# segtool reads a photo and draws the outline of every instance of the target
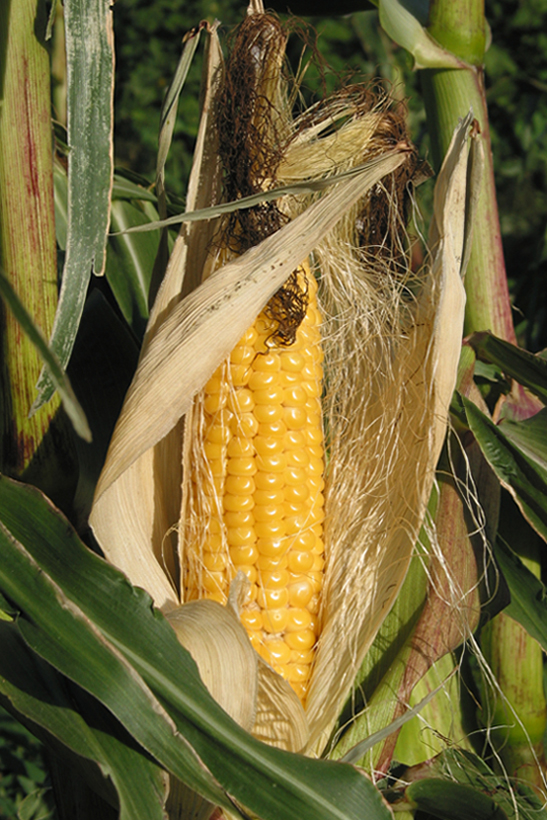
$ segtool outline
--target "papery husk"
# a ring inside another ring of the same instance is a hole
[[[307,753],[321,753],[362,659],[400,588],[423,517],[447,423],[448,406],[455,381],[463,324],[464,291],[460,280],[464,219],[466,151],[464,143],[469,124],[462,124],[439,178],[438,191],[446,189],[446,196],[435,202],[436,233],[430,268],[412,281],[408,272],[408,246],[404,229],[404,189],[412,174],[413,150],[396,127],[382,137],[378,124],[390,124],[386,101],[363,108],[352,94],[343,94],[303,115],[295,126],[293,140],[284,146],[276,172],[277,183],[318,173],[324,177],[362,164],[360,175],[345,179],[310,203],[299,197],[282,202],[283,213],[293,220],[218,270],[219,253],[209,253],[214,226],[198,223],[182,229],[150,319],[137,372],[127,395],[95,496],[90,523],[108,559],[125,571],[133,583],[145,587],[165,613],[181,604],[180,572],[183,556],[179,556],[175,531],[181,503],[182,424],[195,396],[281,285],[313,251],[321,271],[320,307],[327,319],[324,331],[327,394],[325,403],[328,453],[326,542],[327,572],[321,612],[323,627],[306,708],[312,733]],[[218,164],[214,162],[214,139],[207,124],[213,84],[220,77],[217,34],[211,36],[212,68],[205,95],[203,143],[194,161],[190,186],[189,208],[218,201]],[[282,712],[291,688],[259,664],[259,687],[265,711],[256,735],[276,744],[278,735],[268,710]],[[297,726],[290,742],[297,749],[307,733]],[[331,136],[326,133],[342,117],[349,120]],[[374,247],[359,247],[360,237],[373,242]],[[201,266],[202,284],[195,288]]]
[[[431,265],[417,282],[369,264],[360,268],[355,263],[356,250],[352,224],[348,222],[344,253],[340,253],[330,237],[318,251],[324,281],[322,308],[328,318],[325,333],[328,390],[325,404],[330,441],[330,455],[326,509],[326,541],[329,546],[322,610],[322,628],[306,709],[312,733],[307,751],[319,753],[325,746],[360,664],[402,585],[425,512],[447,426],[449,405],[455,384],[463,327],[465,293],[461,279],[463,250],[469,120],[458,127],[436,185]]]

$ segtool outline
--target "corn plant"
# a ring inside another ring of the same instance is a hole
[[[0,479],[0,693],[2,705],[44,743],[59,817],[182,818],[385,818],[408,814],[444,818],[542,816],[546,706],[541,678],[547,624],[539,557],[547,523],[544,415],[547,381],[544,360],[515,346],[499,234],[481,69],[486,39],[483,8],[473,1],[461,17],[447,0],[431,1],[428,21],[420,21],[396,0],[381,0],[378,13],[385,32],[410,52],[422,77],[437,176],[424,265],[413,269],[409,223],[422,180],[433,172],[416,154],[401,107],[363,78],[306,107],[299,95],[305,64],[291,77],[285,60],[288,29],[257,0],[226,44],[214,22],[200,22],[187,35],[162,111],[155,186],[112,167],[112,112],[115,12],[106,0],[66,1],[67,129],[51,129],[47,38],[57,10],[47,20],[42,0],[21,0],[0,9],[3,101],[0,111],[1,285],[3,299],[2,472]],[[184,206],[170,195],[166,160],[187,72],[193,60],[202,59],[201,117]],[[89,287],[104,275],[109,288]]]

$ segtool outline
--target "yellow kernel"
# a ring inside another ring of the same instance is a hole
[[[220,443],[216,443],[209,441],[205,441],[204,446],[204,454],[207,459],[221,459],[223,454],[223,445]]]
[[[294,650],[303,651],[311,649],[315,645],[316,637],[312,629],[304,629],[299,631],[287,632],[285,636],[285,640],[289,647]]]
[[[250,366],[243,364],[230,364],[230,380],[233,387],[242,387],[247,386],[250,376],[252,372]]]
[[[222,495],[224,491],[224,476],[217,476],[203,475],[199,485],[193,483],[195,495],[198,495],[200,492],[207,497],[214,499]]]
[[[259,609],[253,609],[240,612],[240,619],[244,627],[248,630],[261,630],[263,627],[263,623],[262,614]]]
[[[251,584],[256,586],[250,590],[250,594],[246,597],[245,602],[249,603],[256,600],[256,588],[257,572],[255,566],[248,564],[236,564],[232,567],[228,567],[227,575],[229,581],[233,580],[236,576],[238,572],[243,572],[247,577]],[[233,548],[234,550],[245,549],[247,548]]]
[[[322,387],[320,382],[303,381],[305,382],[301,382],[301,386],[305,392],[307,399],[320,399],[322,392]]]
[[[263,554],[259,554],[259,557],[256,563],[257,569],[260,571],[276,572],[287,569],[288,564],[288,560],[286,555],[276,556],[270,556]]]
[[[255,325],[251,325],[243,335],[239,341],[237,345],[252,345],[256,339],[258,334],[254,326]]]
[[[262,649],[262,636],[254,630],[249,633],[249,639],[254,649],[260,654]]]
[[[251,369],[253,370],[249,379],[249,389],[254,390],[263,390],[272,386],[278,385],[279,381],[279,375],[278,371],[269,370],[263,371]]]
[[[240,475],[251,476],[257,472],[257,466],[254,457],[242,457],[240,458],[229,458],[227,461],[227,466],[226,470],[229,475],[235,475],[242,476]]]
[[[229,551],[230,559],[237,569],[241,569],[244,565],[249,566],[254,564],[257,560],[259,555],[257,546],[253,544],[249,544],[245,545],[235,546],[230,547]]]
[[[324,447],[320,445],[308,445],[307,450],[309,455],[322,459],[324,458]]]
[[[257,602],[260,607],[264,609],[275,609],[287,606],[289,597],[287,589],[272,589],[258,588],[257,597]]]
[[[306,472],[303,468],[295,467],[287,467],[283,474],[285,484],[293,486],[306,482],[308,478]]]
[[[227,456],[236,458],[243,457],[252,457],[254,454],[254,449],[253,440],[247,437],[238,436],[234,436],[230,441],[228,445],[227,452]]]
[[[286,501],[292,504],[299,504],[307,500],[311,494],[307,484],[301,484],[299,485],[289,485],[284,488],[284,497]]]
[[[228,528],[226,536],[227,542],[230,546],[245,546],[254,544],[256,541],[256,533],[254,527],[246,527]]]
[[[325,563],[325,559],[321,555],[313,553],[314,559],[312,569],[311,567],[312,571],[317,572],[323,571]]]
[[[252,346],[242,345],[237,345],[232,351],[230,355],[230,362],[237,365],[251,365],[255,356],[255,351]]]
[[[298,407],[284,407],[282,418],[289,429],[301,429],[307,424],[307,413],[304,406],[300,406]]]
[[[253,413],[256,420],[257,424],[267,423],[270,424],[277,421],[282,420],[284,416],[285,408],[280,404],[257,404],[254,409]]]
[[[288,566],[291,571],[297,573],[304,573],[309,571],[312,569],[314,562],[314,554],[310,552],[299,552],[291,551],[288,556]]]
[[[269,609],[263,611],[263,626],[265,631],[271,633],[283,632],[288,621],[289,616],[287,608],[281,608],[277,609]]]
[[[223,572],[216,572],[212,571],[204,574],[202,582],[204,588],[210,592],[223,592],[227,585],[226,574]]]
[[[308,512],[304,513],[299,513],[295,515],[286,516],[284,520],[285,522],[287,535],[291,535],[299,533],[305,528],[308,522]]]
[[[228,419],[224,418],[223,420],[217,421],[207,428],[205,435],[206,441],[218,444],[227,444],[231,436],[231,432],[228,426]]]
[[[281,436],[273,437],[265,437],[258,434],[253,440],[253,443],[257,454],[261,456],[266,456],[274,453],[278,453],[284,451],[284,440]]]
[[[259,538],[271,538],[284,537],[286,534],[286,525],[284,520],[277,516],[268,521],[258,521],[255,525],[255,532]],[[257,507],[254,508],[256,511]]]
[[[261,556],[267,556],[275,558],[283,556],[286,552],[287,548],[287,542],[285,537],[273,537],[267,538],[263,538],[259,538],[257,542],[257,547]]]
[[[221,535],[216,533],[208,533],[205,539],[203,546],[204,550],[210,553],[214,552],[218,552],[224,549],[224,543]],[[215,522],[213,520],[211,523]]]
[[[285,474],[266,472],[259,470],[258,469],[254,477],[254,478],[257,489],[261,490],[270,491],[282,489],[285,484]]]
[[[253,370],[263,372],[267,371],[272,372],[279,371],[281,366],[280,358],[277,353],[269,352],[262,355],[256,355],[252,364]]]
[[[228,392],[224,392],[220,393],[212,393],[205,396],[203,403],[204,410],[211,415],[216,413],[226,407],[228,396]]]
[[[284,446],[287,450],[300,449],[306,447],[306,438],[303,432],[298,430],[289,430],[284,437]]]
[[[256,522],[266,522],[270,521],[281,520],[283,516],[283,507],[275,504],[267,505],[258,505],[255,501],[255,505],[253,512]]]
[[[314,615],[318,615],[320,608],[320,595],[314,594],[310,601],[307,605],[307,609]]]
[[[266,639],[262,647],[263,651],[262,656],[270,665],[288,663],[291,657],[292,651],[282,639]]]
[[[309,523],[315,525],[320,524],[324,521],[325,517],[325,512],[323,507],[314,504],[311,508],[309,512]]]
[[[305,361],[303,356],[299,351],[288,350],[282,352],[279,356],[282,370],[292,372],[300,372],[304,366]]]
[[[308,469],[311,475],[322,475],[324,471],[324,464],[322,459],[311,456],[309,459]]]
[[[271,423],[259,424],[257,434],[258,435],[266,437],[283,437],[287,432],[287,428],[285,424],[282,420],[278,420]]]
[[[280,383],[284,388],[288,388],[295,385],[300,385],[301,377],[299,373],[290,372],[282,370],[279,375]]]
[[[208,470],[212,476],[221,477],[225,476],[226,469],[225,465],[226,463],[223,459],[219,458],[210,459],[207,466]]]
[[[270,589],[279,589],[288,587],[290,578],[289,572],[285,569],[279,569],[272,571],[262,571],[257,564],[258,572],[258,582],[262,587]],[[301,604],[291,604],[294,605],[301,606]],[[290,595],[290,586],[289,588],[289,597]]]
[[[208,600],[212,600],[217,602],[224,606],[226,604],[228,596],[226,592],[218,591],[206,591],[205,596]],[[199,593],[198,596],[193,600],[197,600],[199,597]]]
[[[248,388],[241,388],[230,392],[227,403],[228,408],[237,415],[245,413],[249,413],[254,409],[255,403],[253,394]]]
[[[319,493],[323,491],[325,484],[323,477],[318,475],[311,475],[307,477],[307,483],[312,493]]]
[[[308,579],[303,576],[302,579],[288,586],[289,599],[289,603],[291,607],[305,608],[311,600],[313,595],[313,588]]]
[[[290,682],[304,682],[309,679],[311,672],[311,666],[308,664],[301,664],[289,663],[284,666],[284,672],[283,677]]]
[[[286,406],[295,407],[305,406],[308,399],[306,392],[300,385],[291,385],[293,386],[285,387],[283,401]]]
[[[245,510],[229,511],[224,511],[224,522],[227,527],[236,527],[252,526],[254,523],[254,516],[251,510],[254,506],[254,498],[250,509]]]
[[[268,406],[273,405],[280,405],[283,401],[285,392],[282,386],[278,384],[273,384],[262,389],[255,390],[253,394],[254,401],[256,405],[264,405]]]
[[[299,552],[311,552],[314,548],[317,542],[317,535],[310,529],[305,529],[289,539],[289,549]]]
[[[258,422],[254,414],[250,412],[239,415],[232,415],[229,424],[231,434],[245,438],[250,438],[254,436],[258,429]]]
[[[304,435],[306,439],[307,444],[314,446],[318,446],[322,445],[323,439],[323,433],[321,427],[313,427],[309,426],[304,432]]]
[[[254,480],[251,476],[241,475],[228,475],[225,484],[225,492],[235,495],[250,495],[255,492],[256,488]]]
[[[269,491],[270,490],[260,490],[256,489],[253,496],[254,497],[255,505],[261,506],[259,505],[269,506],[276,505],[282,508],[285,500],[285,490],[282,489]]]
[[[317,594],[321,591],[323,584],[323,573],[319,572],[307,571],[307,577],[312,585],[315,594]]]
[[[234,513],[248,512],[253,509],[255,503],[252,495],[245,496],[239,495],[228,494],[224,495],[222,501],[224,510],[227,512],[236,512]]]
[[[287,457],[281,453],[274,453],[266,455],[256,455],[256,466],[258,470],[268,473],[283,473],[287,467]]]
[[[223,553],[203,552],[202,559],[203,565],[206,570],[213,571],[221,571],[225,569],[227,565],[226,557]]]
[[[308,454],[305,449],[292,449],[287,451],[287,462],[288,466],[292,466],[305,468],[309,464],[310,458]],[[227,447],[230,448],[232,441]],[[230,453],[228,448],[228,455]]]
[[[289,616],[286,628],[286,632],[299,632],[308,628],[312,629],[313,618],[306,608],[289,608]]]
[[[220,393],[223,386],[223,380],[220,374],[216,373],[208,380],[208,382],[204,385],[203,390],[205,394],[212,393]]]
[[[308,682],[302,682],[304,683],[296,682],[291,682],[291,687],[295,693],[302,703],[305,703],[307,695],[308,687]]]
[[[290,653],[290,658],[291,662],[295,663],[304,664],[312,664],[315,657],[315,653],[312,648],[312,650],[303,650],[301,651],[292,649]]]

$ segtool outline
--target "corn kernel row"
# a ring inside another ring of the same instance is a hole
[[[322,359],[315,279],[303,269],[301,275],[308,279],[309,308],[291,347],[279,347],[272,344],[273,323],[264,311],[239,341],[229,357],[210,378],[197,402],[193,434],[193,456],[187,513],[185,585],[186,601],[204,597],[226,603],[230,582],[240,570],[247,576],[251,586],[240,616],[255,649],[287,680],[304,700],[319,629],[317,620],[323,573],[324,457],[321,411]]]

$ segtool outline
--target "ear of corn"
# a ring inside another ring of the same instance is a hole
[[[319,627],[318,616],[323,567],[324,461],[321,403],[322,379],[322,356],[315,282],[307,264],[300,267],[298,276],[308,297],[307,311],[293,343],[285,347],[274,342],[276,327],[266,308],[236,345],[229,358],[216,370],[195,403],[191,436],[191,473],[185,510],[184,571],[184,600],[209,598],[226,604],[230,582],[239,571],[246,575],[251,585],[240,616],[252,643],[261,656],[289,682],[302,699],[306,691]]]

